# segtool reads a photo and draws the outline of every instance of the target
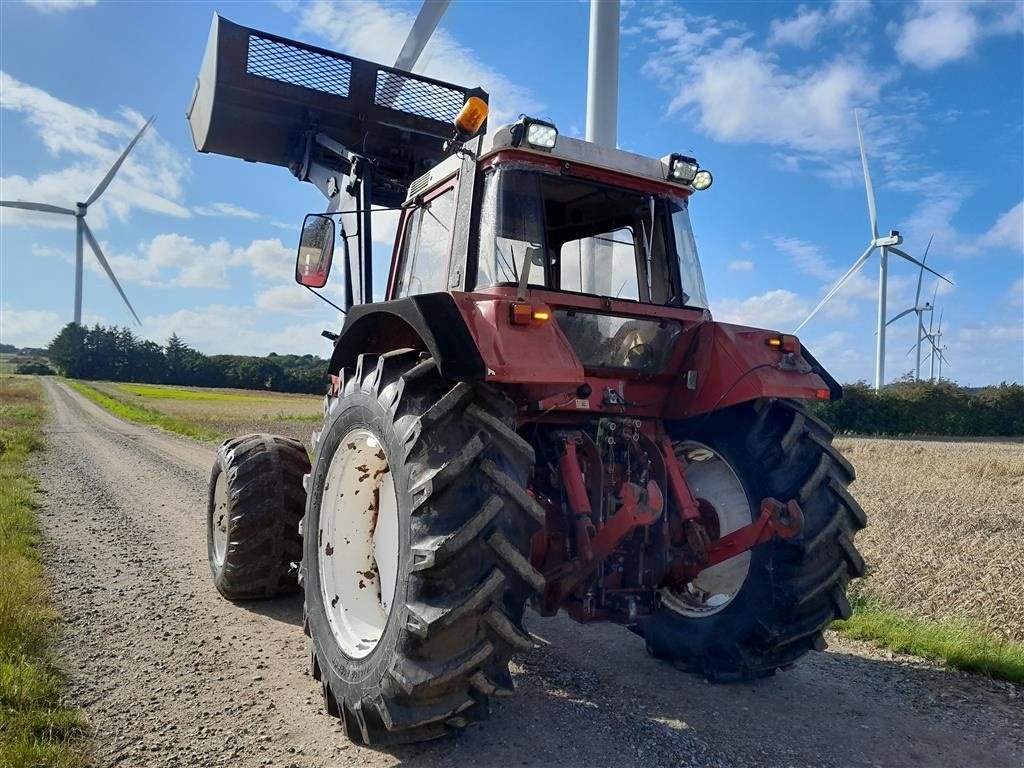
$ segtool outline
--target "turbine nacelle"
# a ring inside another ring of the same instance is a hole
[[[875,247],[884,247],[897,246],[903,243],[903,236],[897,231],[891,230],[888,236],[876,238],[872,240],[872,245]]]

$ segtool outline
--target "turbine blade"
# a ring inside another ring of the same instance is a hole
[[[921,290],[924,270],[922,268],[919,272],[917,287],[915,298],[915,307],[919,305],[920,294]],[[929,239],[927,246],[922,259],[922,264],[926,263],[927,256],[934,236],[932,235]]]
[[[889,251],[898,255],[914,264],[938,277],[951,285],[955,284],[944,276],[932,269],[928,267],[922,262],[911,256],[902,250],[894,246],[886,246]]]
[[[82,224],[84,234],[98,260],[138,324],[141,328],[141,322],[139,318],[116,278],[99,245],[90,229],[83,219]]]
[[[38,203],[17,201],[0,201],[0,206],[43,212],[63,214],[76,215],[76,211],[69,209],[42,203]]]
[[[797,328],[794,333],[799,332],[802,327],[807,324],[810,320],[842,287],[863,265],[868,259],[877,246],[871,244],[852,266],[839,280]]]
[[[886,323],[886,327],[906,315],[914,311],[914,308],[910,308],[898,314],[888,321]]]
[[[86,201],[85,206],[87,207],[100,197],[114,177],[130,152],[141,138],[144,133],[155,120],[155,116],[148,120],[132,140],[114,163]]]
[[[420,55],[450,3],[450,0],[424,0],[424,1],[401,50],[394,64],[394,68],[408,71],[412,71]]]
[[[940,312],[937,330],[937,332],[941,334],[942,323],[942,319],[944,312],[944,310],[940,311]]]
[[[873,238],[877,239],[879,235],[877,225],[877,215],[875,198],[871,181],[861,125],[859,118],[859,112],[855,109],[855,116],[861,157],[867,197],[869,216]]]

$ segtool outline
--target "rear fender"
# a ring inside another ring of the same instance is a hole
[[[789,361],[777,348],[768,346],[767,340],[778,333],[766,330],[710,321],[696,327],[666,409],[666,418],[686,418],[741,403],[767,397],[824,400],[842,398],[842,388],[802,345]],[[696,380],[693,390],[689,385],[695,376]]]
[[[453,381],[483,380],[486,368],[471,334],[451,295],[444,292],[419,295],[386,302],[358,305],[349,310],[343,328],[336,341],[328,372],[335,377],[343,367],[354,367],[360,353],[379,354],[401,348],[420,349],[432,356],[444,378]]]

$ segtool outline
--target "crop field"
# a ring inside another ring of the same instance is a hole
[[[869,527],[858,535],[857,544],[868,563],[869,574],[857,588],[862,595],[912,617],[963,620],[1005,639],[1024,642],[1024,441],[933,441],[856,438],[838,438],[837,445],[858,470],[852,491],[868,513]]]
[[[842,437],[836,443],[857,469],[857,479],[851,489],[868,514],[869,527],[858,535],[857,544],[869,566],[868,576],[853,587],[856,598],[875,602],[909,617],[958,621],[1005,640],[1024,642],[1024,441],[904,440]],[[321,420],[322,399],[318,396],[133,384],[89,383],[114,399],[202,427],[205,439],[216,440],[255,431],[275,432],[307,442]]]

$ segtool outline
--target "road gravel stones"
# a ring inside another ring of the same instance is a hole
[[[1024,761],[1024,699],[1020,687],[974,677],[830,636],[831,650],[807,658],[792,671],[755,684],[714,686],[646,656],[642,641],[616,625],[581,627],[562,617],[527,620],[541,647],[514,660],[517,695],[495,705],[491,720],[454,738],[397,749],[371,750],[350,744],[336,721],[322,714],[319,692],[308,672],[308,646],[301,629],[300,597],[234,606],[215,593],[206,561],[204,509],[213,448],[119,421],[55,381],[46,381],[53,411],[47,429],[50,449],[35,468],[44,490],[40,514],[47,541],[45,554],[57,605],[67,621],[59,652],[70,678],[69,696],[91,722],[97,767],[295,766],[299,768],[413,766],[617,766],[727,768],[791,766],[1020,766]]]

